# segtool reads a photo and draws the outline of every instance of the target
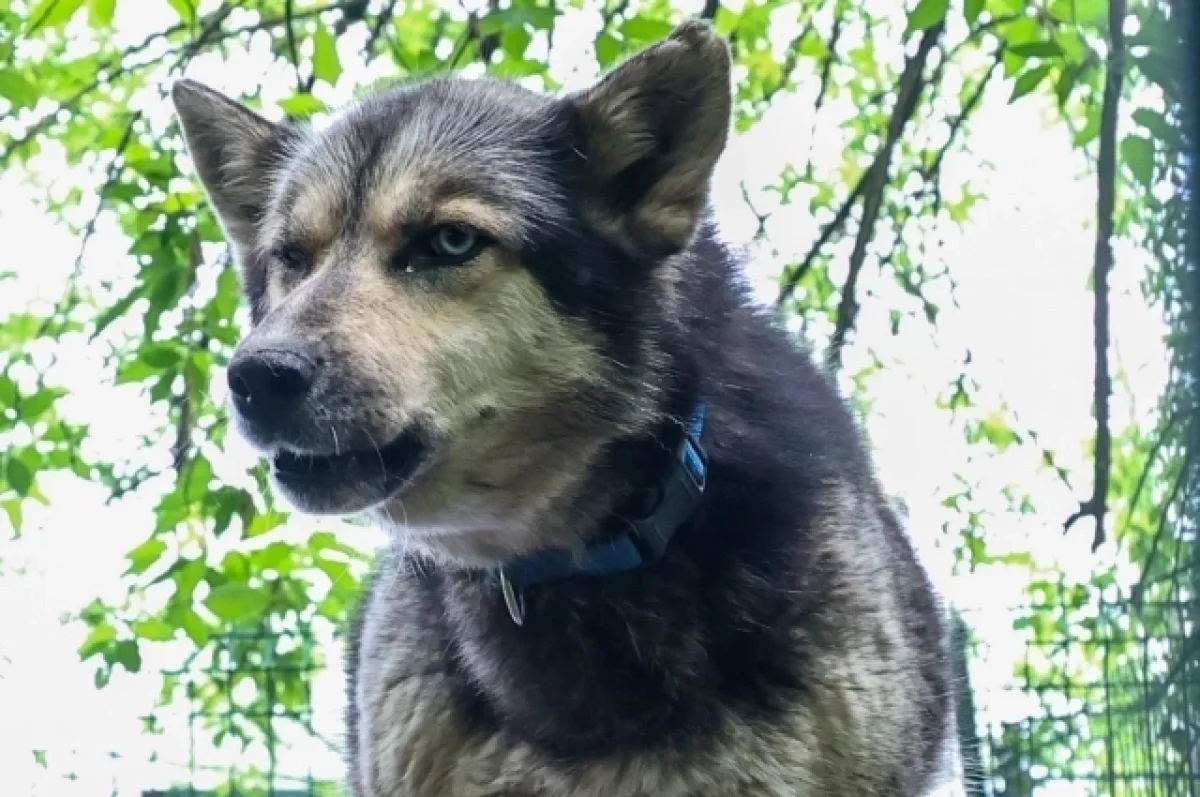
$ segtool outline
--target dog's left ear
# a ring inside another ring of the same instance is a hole
[[[690,21],[679,26],[668,38],[626,61],[595,86],[571,97],[582,124],[588,200],[595,213],[594,221],[619,240],[642,252],[662,258],[687,246],[695,232],[706,202],[712,173],[727,140],[731,109],[730,56],[726,45],[706,22]]]

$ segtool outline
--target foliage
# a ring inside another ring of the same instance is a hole
[[[666,35],[687,12],[704,14],[729,38],[736,64],[735,127],[750,131],[786,98],[812,97],[804,124],[833,140],[840,161],[785,155],[771,184],[744,188],[745,199],[759,220],[759,245],[770,250],[773,226],[803,216],[820,225],[808,250],[785,259],[776,309],[826,345],[827,358],[860,398],[885,358],[855,332],[863,313],[884,313],[894,336],[918,326],[936,330],[942,308],[955,300],[955,278],[940,252],[944,230],[969,222],[980,196],[969,182],[945,180],[946,162],[968,149],[972,120],[988,103],[1050,101],[1078,149],[1092,156],[1102,139],[1102,98],[1110,36],[1106,0],[916,0],[908,4],[838,0],[748,0],[684,8],[659,0],[606,0],[601,10],[582,0],[495,0],[474,6],[386,0],[0,0],[0,167],[18,172],[81,240],[74,271],[56,306],[14,313],[0,320],[0,503],[16,536],[49,471],[65,471],[104,487],[115,501],[146,493],[158,497],[152,523],[127,557],[127,600],[81,608],[88,630],[78,653],[96,664],[96,684],[103,687],[115,668],[138,672],[146,647],[181,640],[198,652],[224,631],[278,632],[318,622],[342,626],[366,557],[329,530],[303,531],[273,504],[260,467],[241,464],[226,450],[226,421],[218,395],[224,366],[245,322],[237,281],[218,227],[191,174],[164,96],[172,80],[191,69],[221,65],[244,100],[269,115],[320,118],[370,80],[402,78],[450,70],[499,75],[553,91],[568,77],[554,68],[564,19],[588,18],[593,25],[585,65],[600,69]],[[1116,171],[1094,176],[1117,191],[1112,235],[1142,251],[1143,294],[1167,320],[1173,375],[1160,403],[1158,428],[1112,429],[1110,532],[1128,560],[1139,564],[1136,598],[1179,601],[1195,598],[1197,586],[1195,514],[1197,413],[1196,299],[1185,281],[1190,252],[1184,242],[1182,84],[1176,64],[1179,4],[1162,0],[1130,2]],[[1031,451],[1050,478],[1069,485],[1073,477],[1036,435],[977,385],[967,351],[962,372],[945,392],[942,407],[974,458]],[[89,451],[92,418],[66,410],[69,379],[57,366],[57,352],[83,349],[103,358],[106,388],[148,410],[137,451]],[[1034,591],[1057,588],[1028,553],[997,550],[980,494],[989,493],[969,469],[947,481],[943,506],[964,568],[1026,568]],[[1100,568],[1080,589],[1080,609],[1121,583],[1113,569]],[[99,264],[89,245],[106,229],[125,241],[125,257]],[[1006,513],[1035,513],[1029,497],[1014,487],[1005,489]]]

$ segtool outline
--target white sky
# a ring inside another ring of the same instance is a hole
[[[1092,255],[1094,194],[1083,163],[1060,129],[1047,128],[1044,103],[1004,104],[1011,87],[998,84],[974,123],[970,155],[947,161],[947,180],[968,179],[985,194],[966,229],[947,229],[941,255],[959,283],[958,308],[945,304],[936,331],[910,321],[896,338],[889,337],[886,314],[867,301],[859,330],[890,364],[870,385],[875,402],[869,430],[887,489],[902,495],[910,506],[912,532],[939,582],[955,601],[978,608],[987,635],[1000,646],[1013,641],[1004,607],[1018,601],[1019,581],[1009,572],[950,579],[949,543],[940,530],[948,515],[938,504],[966,459],[961,437],[933,402],[954,375],[965,349],[973,352],[972,372],[994,401],[1004,399],[1076,475],[1076,495],[1044,475],[1033,478],[1037,452],[1018,451],[970,469],[991,488],[985,504],[999,510],[998,487],[1011,482],[1030,492],[1040,512],[1036,517],[997,516],[987,527],[995,546],[1034,550],[1046,565],[1079,574],[1096,562],[1089,552],[1091,529],[1083,522],[1065,539],[1060,524],[1091,485],[1085,446],[1091,430],[1091,296],[1085,290]],[[153,497],[104,507],[102,490],[67,478],[43,478],[40,483],[54,504],[46,511],[27,506],[27,527],[20,541],[0,540],[0,766],[8,794],[69,796],[103,793],[135,794],[164,769],[180,778],[186,759],[186,727],[177,741],[141,738],[137,717],[150,709],[159,684],[153,667],[172,660],[170,652],[149,648],[143,676],[116,675],[110,688],[98,692],[91,684],[92,664],[80,664],[74,651],[84,636],[78,624],[61,625],[59,618],[98,596],[120,600],[124,552],[146,537]],[[0,269],[16,269],[20,281],[0,298],[0,313],[19,308],[34,297],[57,299],[79,246],[73,233],[41,214],[12,174],[0,177],[0,241],[5,241]],[[713,195],[728,239],[748,243],[756,222],[739,195],[740,179],[755,187],[772,180],[788,159],[801,163],[808,150],[810,94],[778,102],[769,119],[746,136],[734,138],[719,171]],[[1151,410],[1166,371],[1157,311],[1145,307],[1136,286],[1144,265],[1136,254],[1121,248],[1114,277],[1114,363],[1123,368],[1141,413]],[[145,407],[123,390],[90,384],[103,378],[96,352],[67,353],[74,411],[92,423],[97,451],[131,451],[146,422]],[[189,74],[230,92],[262,77],[261,52],[252,51],[228,66],[214,60],[197,62]],[[773,245],[786,254],[806,251],[817,229],[798,205],[782,210],[770,227]],[[587,14],[558,28],[553,68],[561,76],[572,71],[571,59],[590,48]],[[325,734],[338,739],[341,689],[336,662],[317,690]],[[123,262],[124,241],[111,228],[98,236],[88,262],[91,269],[111,269]],[[162,21],[141,7],[135,21],[126,3],[117,10],[131,40]],[[769,300],[780,261],[760,257],[749,274]],[[1009,672],[1009,660],[996,655],[973,674],[978,686],[999,683]],[[330,777],[340,773],[337,756],[307,752],[300,758]],[[838,142],[824,136],[814,146],[817,164],[838,163]],[[152,749],[162,751],[167,763],[152,771],[141,766]],[[1118,422],[1131,411],[1127,393],[1114,396]],[[47,750],[49,774],[34,765],[32,749]],[[887,290],[886,281],[866,274],[861,288]],[[233,437],[229,469],[246,460]],[[367,541],[373,533],[357,527],[347,532]],[[1118,558],[1110,545],[1097,558]],[[79,779],[66,781],[60,775],[72,769]],[[570,85],[591,78],[585,70]],[[759,210],[771,205],[759,195]]]

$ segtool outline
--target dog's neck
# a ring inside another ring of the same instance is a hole
[[[523,597],[524,589],[535,584],[574,578],[596,578],[649,566],[661,558],[679,527],[688,520],[700,502],[707,480],[707,464],[701,441],[705,424],[705,406],[702,399],[697,399],[685,422],[679,422],[680,428],[658,442],[672,454],[660,468],[653,469],[646,480],[611,518],[617,528],[575,549],[560,547],[545,548],[510,560],[495,569],[500,589],[511,619],[518,625],[524,625],[525,611]]]

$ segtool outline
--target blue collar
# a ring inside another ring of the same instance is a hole
[[[591,544],[580,551],[549,549],[529,554],[511,561],[500,568],[499,577],[503,597],[512,620],[519,626],[524,622],[523,588],[534,584],[579,576],[597,576],[632,570],[650,564],[661,557],[675,532],[693,513],[705,488],[707,476],[707,460],[700,445],[705,419],[705,405],[700,401],[694,410],[682,438],[675,449],[670,466],[657,486],[657,499],[647,514],[638,517],[620,516],[630,529],[620,534]]]

